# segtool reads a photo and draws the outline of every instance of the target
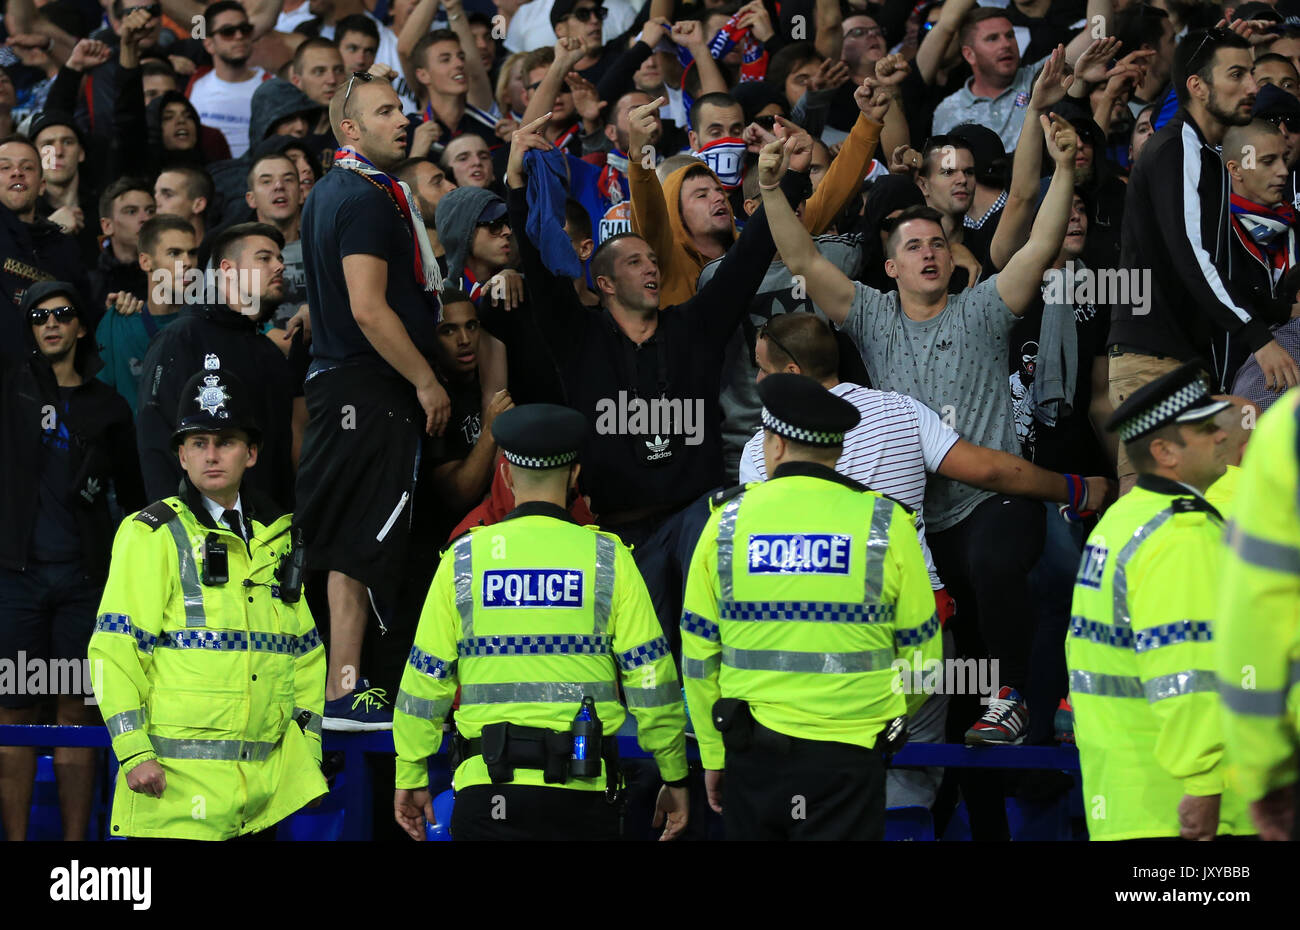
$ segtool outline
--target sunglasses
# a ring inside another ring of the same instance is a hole
[[[162,8],[160,3],[153,3],[153,4],[142,6],[123,6],[123,19],[127,15],[137,10],[144,10],[148,12],[151,19],[161,16],[162,12]]]
[[[502,217],[489,222],[481,222],[476,224],[477,228],[482,228],[487,230],[491,236],[499,236],[509,227],[509,222],[507,217]]]
[[[246,22],[235,25],[228,25],[214,30],[214,34],[228,40],[238,35],[242,37],[248,37],[253,33],[254,28],[250,22]]]
[[[1267,122],[1284,129],[1289,133],[1296,133],[1300,126],[1300,119],[1293,116],[1269,116],[1261,118]]]
[[[373,75],[368,72],[354,72],[348,83],[345,94],[343,104],[344,111],[346,111],[347,104],[355,82],[359,80],[364,83],[368,83],[373,80]]]
[[[883,35],[883,30],[878,27],[854,27],[844,34],[844,38],[860,39],[865,38],[875,38]]]
[[[797,366],[802,369],[803,367],[796,355],[772,335],[769,329],[770,321],[761,325],[756,334],[758,339],[765,339],[774,345]]]
[[[36,326],[43,325],[52,313],[57,323],[67,323],[78,318],[78,312],[74,307],[66,305],[58,307],[46,309],[35,308],[29,311],[29,321],[31,325]]]
[[[608,14],[608,10],[602,6],[596,6],[592,7],[586,7],[576,8],[571,11],[569,15],[574,18],[583,23],[590,22],[594,18],[599,21],[603,21]]]

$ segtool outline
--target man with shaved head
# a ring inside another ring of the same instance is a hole
[[[312,327],[312,361],[305,388],[309,416],[299,470],[297,521],[307,546],[309,568],[327,572],[330,631],[324,728],[370,730],[391,728],[391,708],[362,676],[362,644],[372,604],[379,610],[397,600],[410,535],[417,468],[430,437],[440,437],[448,419],[450,403],[431,366],[437,346],[439,272],[416,196],[405,183],[389,174],[404,160],[407,124],[397,93],[382,79],[359,73],[338,88],[330,102],[330,124],[340,145],[333,167],[315,186],[302,214],[301,236]],[[378,654],[366,658],[391,695],[395,691],[405,653],[386,662]],[[393,629],[393,617],[383,616],[387,642],[409,641],[415,630]]]

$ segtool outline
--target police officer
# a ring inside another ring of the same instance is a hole
[[[1215,610],[1223,525],[1220,514],[1202,495],[1225,470],[1226,434],[1214,419],[1229,403],[1212,398],[1196,364],[1188,363],[1134,392],[1111,416],[1106,428],[1117,431],[1138,474],[1136,488],[1111,507],[1088,537],[1076,581],[1066,653],[1090,837],[1095,840],[1158,838],[1212,839],[1218,834],[1251,833],[1242,798],[1225,789],[1222,730],[1215,672]]]
[[[1262,840],[1285,840],[1293,837],[1299,738],[1295,709],[1300,698],[1296,661],[1300,656],[1300,390],[1293,390],[1261,417],[1247,450],[1228,528],[1216,631],[1219,682],[1229,765],[1229,784],[1241,792]]]
[[[655,825],[668,821],[662,839],[677,838],[687,823],[685,719],[680,686],[670,651],[632,556],[613,534],[573,524],[566,508],[579,476],[578,452],[587,435],[586,418],[569,408],[539,403],[509,410],[495,420],[491,430],[506,459],[503,476],[517,505],[499,524],[473,528],[454,542],[439,566],[423,610],[395,705],[394,736],[397,752],[395,817],[412,838],[423,839],[425,821],[433,821],[426,761],[437,752],[458,685],[456,795],[450,833],[457,839],[613,839],[619,832],[619,811],[613,802],[618,772],[616,735],[626,716],[618,697],[619,682],[637,722],[639,743],[653,754],[665,784],[658,797]]]
[[[291,515],[240,486],[246,469],[257,461],[260,433],[248,411],[248,389],[212,364],[186,384],[172,441],[185,475],[177,495],[152,504],[124,522],[116,535],[109,574],[89,652],[97,696],[120,766],[112,812],[111,835],[206,840],[273,839],[276,823],[328,792],[320,770],[325,653],[301,590],[300,557],[290,544]]]
[[[685,690],[704,766],[710,806],[723,814],[727,839],[883,839],[885,802],[883,752],[899,741],[900,717],[924,702],[925,694],[904,695],[895,669],[942,657],[934,597],[911,514],[899,504],[835,472],[845,433],[860,420],[856,408],[804,375],[774,374],[759,383],[767,481],[719,493],[689,570],[682,626]]]

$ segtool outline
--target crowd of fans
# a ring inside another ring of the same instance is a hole
[[[713,489],[763,477],[756,379],[783,370],[812,376],[865,411],[840,468],[916,509],[951,655],[997,659],[1002,688],[984,708],[970,694],[946,710],[951,740],[981,722],[995,741],[1050,742],[1066,686],[1063,647],[1073,575],[1090,519],[1133,471],[1101,424],[1131,391],[1184,360],[1202,359],[1215,389],[1265,407],[1300,378],[1300,309],[1293,315],[1300,150],[1300,5],[1189,0],[921,0],[700,0],[216,0],[7,0],[0,28],[0,285],[2,311],[0,654],[83,658],[117,522],[149,501],[174,494],[183,475],[169,444],[183,385],[212,361],[252,387],[263,447],[247,481],[300,513],[309,549],[308,599],[330,650],[326,716],[371,725],[386,718],[439,552],[457,532],[510,510],[490,426],[511,405],[556,401],[584,412],[593,426],[573,515],[617,532],[633,550],[674,648],[684,574]],[[435,381],[424,385],[393,363],[340,260],[353,251],[388,257],[383,291]],[[379,546],[352,544],[339,500],[366,496],[363,447],[381,445],[414,473],[413,491],[381,506]],[[330,222],[350,201],[329,176],[363,150],[397,206],[403,189],[424,228],[416,236],[395,212],[357,213],[350,231]],[[24,749],[0,748],[0,805],[7,827],[24,821],[32,774]],[[94,778],[93,750],[56,752],[59,776],[84,787]],[[0,695],[0,723],[38,719],[31,695]],[[371,422],[391,406],[410,408],[405,438]],[[78,694],[57,702],[58,722],[92,723]],[[765,146],[789,167],[764,176],[757,164]],[[381,83],[398,103],[369,113]],[[394,520],[406,527],[397,549],[382,544]],[[64,813],[84,825],[89,801]],[[930,738],[945,739],[942,707]]]

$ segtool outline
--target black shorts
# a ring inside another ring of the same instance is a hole
[[[341,572],[390,597],[398,584],[406,556],[419,461],[426,450],[425,416],[410,385],[404,380],[370,366],[347,366],[320,373],[306,382],[305,397],[309,419],[304,435],[297,485],[295,523],[303,532],[310,569]]]
[[[102,588],[89,580],[79,559],[68,562],[31,562],[23,572],[0,568],[0,661],[11,665],[13,687],[0,688],[0,707],[19,709],[34,706],[53,695],[83,698],[93,695],[87,654]]]

